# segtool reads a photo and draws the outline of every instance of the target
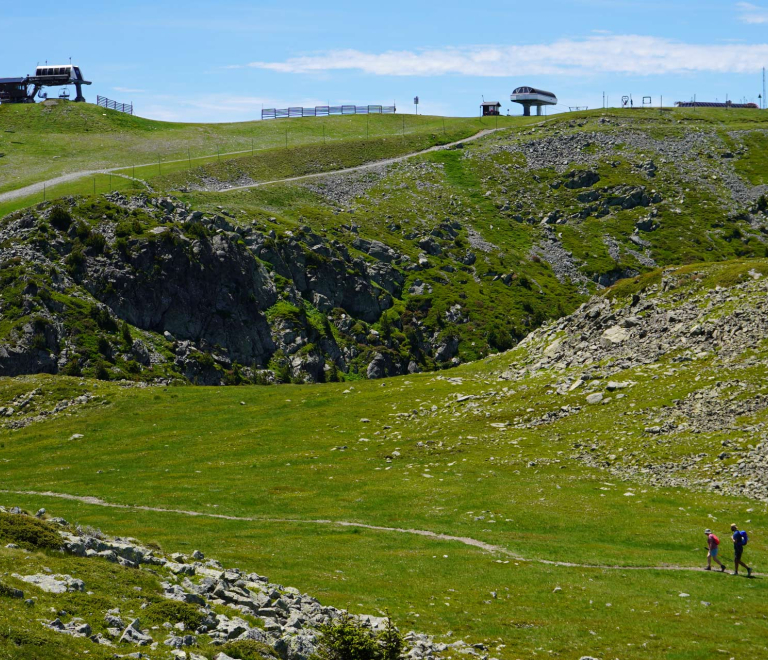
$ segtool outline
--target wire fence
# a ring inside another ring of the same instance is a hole
[[[132,115],[133,115],[133,103],[129,104],[121,103],[99,95],[97,95],[97,105],[104,108],[114,110]]]
[[[396,106],[369,105],[365,106],[347,105],[339,106],[315,106],[314,108],[296,107],[292,107],[281,109],[272,108],[261,110],[261,119],[295,118],[302,117],[314,117],[334,115],[377,114],[396,114]]]

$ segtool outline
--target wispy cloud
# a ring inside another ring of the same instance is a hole
[[[409,50],[372,53],[349,49],[331,51],[288,59],[281,62],[252,62],[246,66],[284,73],[319,74],[340,70],[357,70],[368,74],[386,76],[431,76],[451,74],[490,77],[503,77],[527,75],[585,75],[613,73],[640,75],[677,74],[699,72],[726,73],[752,73],[760,70],[768,58],[768,44],[744,45],[701,45],[642,35],[589,36],[581,39],[565,39],[546,44],[455,47],[426,50]]]
[[[292,105],[301,105],[307,108],[325,104],[328,102],[313,98],[287,100],[265,97],[226,95],[211,94],[198,97],[178,97],[166,95],[153,96],[147,105],[140,107],[140,115],[150,118],[168,121],[223,122],[244,121],[258,119],[262,108],[283,108]]]
[[[145,93],[146,90],[142,89],[131,88],[116,86],[117,87],[113,87],[113,90],[120,92],[127,93]]]
[[[739,13],[739,21],[749,24],[761,24],[768,23],[768,9],[746,2],[739,2],[736,6]]]

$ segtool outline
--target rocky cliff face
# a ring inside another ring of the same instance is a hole
[[[421,369],[426,360],[450,360],[454,353],[438,338],[413,330],[414,350],[404,349],[399,340],[370,328],[403,292],[402,257],[381,242],[357,239],[352,250],[340,242],[323,238],[307,227],[279,236],[262,224],[238,224],[224,214],[203,214],[167,198],[127,198],[115,194],[88,204],[73,199],[63,206],[47,206],[8,217],[0,231],[0,262],[5,284],[0,311],[6,329],[0,341],[0,375],[15,375],[40,372],[91,373],[100,377],[182,377],[196,383],[215,384],[245,379],[321,381],[354,371],[373,378]]]

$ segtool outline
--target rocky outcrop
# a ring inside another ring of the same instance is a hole
[[[200,624],[195,628],[188,628],[182,623],[147,627],[140,618],[124,616],[118,608],[92,612],[92,621],[77,617],[65,622],[58,618],[51,621],[41,620],[42,626],[52,631],[77,637],[86,637],[95,643],[136,653],[139,649],[166,657],[164,647],[175,649],[209,649],[234,641],[255,641],[263,644],[285,660],[308,660],[317,652],[322,627],[347,615],[346,611],[322,604],[315,598],[296,589],[271,582],[264,576],[232,567],[228,568],[198,551],[188,554],[159,552],[134,540],[108,537],[95,530],[84,531],[57,517],[64,553],[97,561],[108,561],[121,564],[125,570],[149,570],[158,580],[158,591],[165,599],[193,606],[200,615]],[[407,657],[414,659],[438,657],[456,652],[478,658],[489,656],[480,652],[486,648],[479,644],[471,645],[461,640],[446,644],[422,633],[411,631],[404,635]],[[58,595],[74,590],[83,591],[88,585],[67,575],[13,575],[31,586]],[[387,618],[362,614],[352,617],[363,627],[379,633],[387,627]],[[91,623],[106,622],[107,634],[92,635]],[[120,572],[114,576],[119,585]],[[14,507],[18,515],[26,515]]]
[[[365,373],[375,359],[379,361],[370,371],[372,377],[406,372],[411,361],[423,367],[443,349],[416,329],[410,334],[421,339],[410,354],[390,337],[381,337],[370,328],[402,295],[410,260],[382,242],[355,236],[351,244],[318,234],[306,226],[279,235],[260,222],[239,223],[224,211],[206,215],[170,198],[141,196],[128,198],[116,193],[106,196],[108,215],[81,221],[79,201],[71,198],[65,209],[66,221],[49,224],[49,204],[7,221],[0,231],[0,240],[11,246],[0,255],[0,266],[11,264],[22,271],[14,279],[28,284],[6,308],[22,318],[0,342],[0,376],[44,372],[95,375],[101,378],[156,373],[160,379],[176,378],[207,385],[254,380],[322,381],[353,369]],[[92,339],[86,340],[82,325],[83,307],[90,308]],[[432,253],[441,248],[431,235],[423,240]],[[456,235],[451,223],[446,223],[447,236]],[[0,314],[7,313],[0,299]]]

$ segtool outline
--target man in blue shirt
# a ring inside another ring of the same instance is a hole
[[[731,525],[732,536],[734,547],[735,575],[738,575],[739,564],[740,565],[747,569],[747,574],[749,578],[751,576],[752,569],[741,560],[745,544],[744,539],[736,524],[735,523]]]

